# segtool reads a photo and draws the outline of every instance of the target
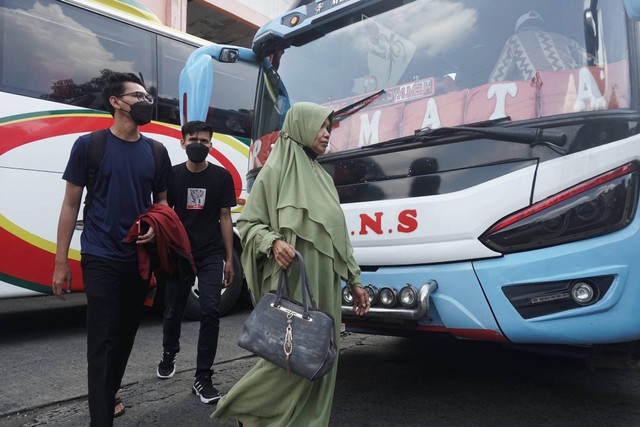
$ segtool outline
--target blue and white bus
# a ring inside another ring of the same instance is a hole
[[[336,111],[329,152],[319,161],[334,178],[365,284],[375,305],[365,318],[353,317],[348,292],[343,293],[343,320],[350,331],[379,334],[447,333],[459,338],[512,343],[590,345],[640,340],[640,262],[640,216],[638,212],[640,145],[640,25],[640,2],[633,0],[384,0],[315,0],[269,22],[254,36],[253,56],[239,50],[234,53],[240,60],[260,63],[250,157],[249,185],[266,159],[289,105],[304,100],[332,106]]]

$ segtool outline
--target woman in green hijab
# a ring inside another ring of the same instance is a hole
[[[287,112],[282,131],[267,161],[255,181],[247,204],[237,223],[243,243],[242,262],[248,286],[256,302],[268,291],[276,289],[280,268],[286,269],[294,297],[300,301],[302,291],[291,285],[299,283],[299,268],[295,258],[294,247],[303,255],[313,292],[319,308],[332,314],[338,326],[341,322],[341,279],[346,281],[354,298],[354,311],[361,316],[369,311],[369,298],[360,281],[360,270],[354,259],[344,217],[332,178],[316,161],[317,156],[325,153],[328,146],[333,112],[328,108],[312,103],[302,102],[296,104]],[[295,375],[288,375],[287,371],[262,359],[219,401],[213,416],[224,423],[231,417],[238,418],[238,424],[250,427],[274,426],[281,427],[287,426],[324,427],[329,423],[337,370],[337,362],[327,375],[313,382]]]

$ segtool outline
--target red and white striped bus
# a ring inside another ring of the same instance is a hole
[[[106,110],[100,93],[104,76],[111,71],[136,73],[144,82],[149,92],[156,98],[154,121],[142,128],[142,132],[166,144],[173,163],[183,162],[186,158],[180,146],[180,117],[178,111],[178,78],[187,58],[197,48],[210,42],[165,27],[146,10],[123,9],[123,3],[111,1],[46,0],[0,0],[0,149],[0,289],[0,298],[50,294],[58,215],[65,184],[61,178],[72,144],[79,135],[110,126],[112,119]],[[251,65],[215,63],[216,82],[212,89],[216,102],[205,119],[214,126],[214,143],[209,160],[227,168],[233,176],[238,199],[244,198],[249,148],[249,136],[257,73]],[[71,266],[74,276],[72,291],[83,291],[80,270],[80,230],[73,237],[70,253]],[[242,285],[242,274],[236,274],[238,280],[223,299],[221,311],[226,311],[236,300]],[[198,305],[194,298],[187,311],[196,317]],[[193,294],[197,298],[197,284]]]

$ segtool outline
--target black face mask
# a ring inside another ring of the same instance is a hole
[[[206,160],[208,154],[210,150],[208,146],[198,143],[192,143],[186,146],[186,153],[190,161],[194,163],[200,163]]]
[[[131,117],[138,126],[141,126],[149,123],[151,120],[153,112],[153,105],[146,101],[141,101],[132,105],[129,113]]]

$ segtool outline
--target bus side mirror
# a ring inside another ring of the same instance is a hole
[[[232,48],[228,48],[224,47],[226,48],[222,48],[220,54],[218,58],[218,61],[222,63],[235,63],[239,61],[239,53],[238,49]]]
[[[640,21],[640,0],[624,0],[624,6],[627,13],[630,18],[635,21]]]

